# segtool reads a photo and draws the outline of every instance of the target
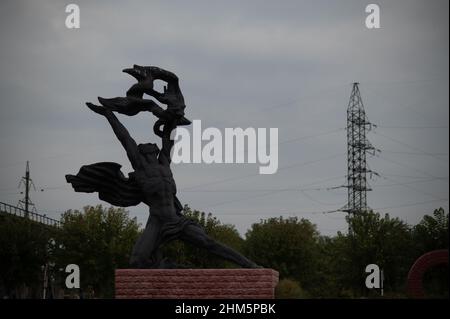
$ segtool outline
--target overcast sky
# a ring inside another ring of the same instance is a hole
[[[187,106],[185,115],[190,119],[201,119],[204,127],[277,127],[279,131],[279,171],[273,175],[259,175],[256,164],[173,164],[179,199],[193,208],[214,213],[222,222],[234,224],[242,235],[254,223],[271,216],[297,216],[311,220],[323,234],[330,235],[346,230],[345,213],[320,214],[346,205],[346,188],[330,190],[325,189],[346,184],[346,111],[352,83],[358,80],[368,119],[379,126],[367,136],[381,154],[368,160],[370,168],[381,175],[369,181],[374,190],[368,193],[368,206],[414,224],[438,207],[448,209],[449,141],[449,84],[448,1],[377,1],[381,9],[381,29],[367,29],[364,24],[367,1],[115,1],[73,1],[81,8],[81,28],[69,30],[65,26],[65,1],[19,1],[0,2],[0,38],[1,42],[0,79],[0,201],[15,204],[21,199],[17,185],[25,170],[25,161],[30,160],[32,178],[39,191],[30,193],[38,211],[58,219],[62,211],[102,203],[95,194],[75,193],[65,181],[65,174],[78,172],[81,165],[104,161],[122,163],[125,174],[131,169],[125,154],[106,121],[86,108],[83,102],[96,100],[97,96],[109,97],[122,96],[135,80],[120,71],[135,64],[160,66],[178,74]],[[119,116],[137,142],[157,141],[151,130],[154,119],[149,113],[130,118]],[[148,210],[143,204],[128,209],[142,224],[147,220]]]

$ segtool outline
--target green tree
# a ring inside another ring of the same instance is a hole
[[[56,229],[30,220],[25,218],[5,214],[0,212],[0,286],[5,288],[4,294],[15,298],[30,297],[40,298],[42,292],[40,288],[43,278],[43,267],[47,261],[51,258],[49,250],[49,242],[55,235]],[[23,287],[27,287],[32,290],[23,295]]]
[[[444,208],[440,208],[433,211],[433,216],[425,215],[420,222],[413,229],[413,233],[416,246],[418,250],[418,254],[422,254],[433,250],[440,249],[448,249],[449,245],[449,213],[445,214]]]
[[[347,266],[348,268],[350,256],[349,257],[347,248],[348,242],[346,235],[339,232],[333,237],[321,236],[318,241],[318,253],[316,257],[316,268],[318,280],[317,280],[313,289],[312,288],[313,297],[326,298],[349,298],[353,297],[353,291],[346,285],[348,274]]]
[[[317,243],[319,236],[316,226],[306,219],[299,219],[295,217],[286,218],[280,217],[278,218],[271,218],[252,225],[251,229],[246,233],[245,252],[248,257],[264,267],[276,269],[280,274],[280,278],[291,278],[297,281],[307,292],[311,292],[317,282]]]
[[[134,218],[130,218],[128,212],[121,208],[111,207],[107,209],[99,205],[95,207],[90,206],[84,207],[83,212],[70,210],[64,213],[61,220],[62,227],[58,243],[57,260],[59,266],[64,269],[67,264],[77,264],[80,268],[81,288],[87,290],[89,286],[94,290],[95,296],[106,297],[113,297],[114,291],[114,271],[118,268],[127,268],[129,264],[129,258],[134,244],[139,234],[139,226]]]
[[[413,229],[413,234],[416,251],[415,252],[415,258],[419,258],[422,254],[439,249],[449,249],[449,213],[445,214],[444,208],[441,208],[434,210],[433,215],[425,215],[420,222]],[[440,265],[428,270],[425,274],[423,279],[425,292],[428,296],[438,298],[448,298],[449,294],[448,286],[449,278],[449,270],[448,265]]]
[[[386,213],[383,218],[379,213],[369,211],[356,214],[348,215],[346,219],[349,225],[349,232],[346,245],[344,245],[341,259],[344,266],[342,269],[345,273],[341,276],[344,280],[345,284],[352,288],[358,295],[366,295],[368,292],[364,285],[366,275],[365,268],[368,264],[377,264],[380,268],[384,270],[385,278],[384,286],[387,291],[396,291],[403,287],[410,266],[413,260],[413,249],[411,231],[407,224],[397,218],[392,218]]]

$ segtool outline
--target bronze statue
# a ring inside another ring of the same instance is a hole
[[[134,84],[127,92],[125,97],[118,97],[110,99],[97,98],[102,106],[86,103],[91,110],[105,117],[110,124],[115,134],[125,149],[134,171],[126,178],[120,170],[121,166],[117,163],[105,162],[83,166],[77,175],[66,175],[66,179],[77,192],[98,192],[99,198],[113,205],[124,207],[133,206],[142,202],[150,207],[150,215],[144,231],[134,246],[130,262],[132,268],[170,268],[177,267],[164,259],[160,251],[160,246],[172,240],[178,239],[206,249],[212,253],[246,268],[257,268],[256,264],[232,249],[210,238],[199,224],[183,215],[183,207],[176,196],[176,185],[170,167],[171,160],[170,153],[173,143],[170,137],[171,131],[179,125],[187,125],[191,122],[184,117],[185,102],[179,86],[178,77],[171,72],[153,66],[145,67],[134,65],[134,68],[122,70],[137,79],[138,83]],[[144,111],[150,111],[158,118],[153,127],[155,134],[162,139],[161,151],[156,144],[150,143],[137,145],[127,130],[114,115],[113,111],[132,116]],[[153,89],[153,80],[161,80],[167,83],[162,94]],[[142,98],[144,93],[149,95],[168,107],[164,109],[154,101]]]

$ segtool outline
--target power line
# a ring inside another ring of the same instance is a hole
[[[443,201],[443,202],[447,202],[450,200],[447,198],[440,198],[438,199],[429,200],[425,201],[421,201],[412,203],[403,204],[394,206],[378,207],[372,209],[373,211],[398,208],[408,207],[417,206],[434,202]],[[322,212],[322,214],[325,214],[339,212],[346,212],[345,210],[339,209],[338,210],[334,210],[326,212]]]
[[[45,187],[42,187],[42,190],[71,190],[69,186],[65,185],[60,185],[62,186]]]
[[[225,204],[232,203],[255,198],[269,196],[279,192],[295,190],[299,191],[308,198],[322,205],[335,205],[337,204],[324,203],[313,198],[309,195],[304,192],[306,190],[323,190],[342,187],[343,186],[337,186],[339,187],[308,189],[309,188],[301,189],[290,188],[288,189],[277,189],[265,193],[233,200],[225,201],[210,205],[207,206],[212,207],[220,206]],[[407,187],[413,190],[424,194],[435,198],[431,201],[419,202],[420,204],[443,200],[429,193],[425,192],[409,186],[408,185],[413,183],[430,181],[446,179],[444,178],[435,178],[419,181],[410,182],[402,183],[401,182],[394,184],[382,185],[376,186],[379,187],[395,186],[399,185]],[[345,212],[347,211],[345,207],[342,207],[339,209],[324,211],[310,212],[310,214],[329,214],[337,212]],[[374,209],[379,209],[398,208],[396,207],[390,207],[382,208],[384,207],[379,207]],[[411,206],[413,204],[405,204],[398,207]],[[342,178],[342,176],[338,178]],[[245,213],[242,215],[246,215]]]
[[[309,98],[314,98],[326,92],[326,93],[334,91],[334,90],[342,88],[343,86],[342,84],[338,84],[340,85],[333,86],[326,89],[319,90],[319,92],[315,92],[315,93],[308,96],[299,97],[286,103],[280,104],[282,105],[277,105],[263,108],[264,111],[275,109],[279,109],[281,107],[285,107],[290,106],[300,101],[303,101]]]
[[[18,188],[2,188],[1,187],[0,192],[3,191],[8,191],[15,190]]]
[[[191,192],[198,193],[241,193],[252,192],[250,193],[259,192],[275,191],[284,192],[291,192],[314,191],[327,191],[342,188],[346,186],[335,186],[333,187],[311,188],[306,188],[302,189],[293,187],[291,188],[275,188],[253,189],[216,189],[218,190],[202,189],[188,190],[182,191],[187,193]],[[344,177],[346,176],[341,176]]]
[[[396,208],[409,207],[421,205],[439,201],[445,201],[443,202],[450,200],[447,198],[442,198],[440,199],[435,199],[426,201],[422,201],[413,203],[400,205],[387,207],[380,207],[373,209],[380,210],[391,209]]]
[[[70,153],[62,153],[53,155],[37,157],[38,158],[33,159],[34,162],[39,161],[37,162],[44,160],[49,160],[64,157],[72,156],[78,153],[72,152]],[[95,148],[95,150],[89,152],[91,153],[95,152],[102,151],[101,149],[107,147],[108,145],[117,144],[114,142],[105,142],[101,144],[89,145],[85,147],[84,146],[84,150]],[[17,161],[4,165],[0,166],[0,168],[7,168],[22,165],[26,163],[25,161]]]
[[[448,178],[432,178],[428,179],[423,179],[416,181],[402,182],[398,182],[393,184],[375,185],[375,187],[385,187],[400,186],[414,184],[428,182],[437,181],[441,181],[448,180]],[[389,178],[384,177],[387,179]]]
[[[215,212],[214,215],[255,215],[255,213],[258,213],[258,216],[267,215],[277,216],[286,215],[309,215],[326,214],[330,214],[338,212],[346,212],[345,207],[343,207],[340,209],[325,211],[312,211],[308,212],[304,211],[285,211],[270,213],[272,212],[264,212],[256,211],[251,213],[239,212],[233,213],[235,212]],[[450,200],[447,198],[439,198],[441,199],[436,199],[403,204],[399,205],[382,207],[377,207],[372,209],[373,211],[389,209],[417,206],[440,201],[447,202]]]
[[[300,191],[303,195],[312,201],[317,203],[321,205],[330,206],[335,206],[339,204],[337,203],[327,203],[317,199],[312,196],[305,191],[303,190],[301,191]]]
[[[409,175],[393,174],[381,174],[384,176],[391,176],[404,178],[417,179],[424,179],[424,177],[422,176],[413,176]],[[447,176],[443,177],[434,177],[436,180],[441,179],[447,179],[448,181],[449,177]]]
[[[400,183],[394,179],[390,178],[385,178],[391,180],[394,182],[397,182],[399,186],[402,186],[410,189],[419,193],[423,194],[427,196],[429,196],[435,199],[439,199],[437,197],[432,194],[418,189],[409,185],[412,183]]]
[[[270,191],[265,193],[246,197],[233,200],[230,200],[217,203],[210,205],[207,206],[209,207],[215,207],[231,203],[248,200],[251,199],[263,197],[267,197],[278,193],[283,192],[283,190],[273,190],[275,191]],[[302,194],[309,199],[313,201],[322,205],[331,205],[335,206],[336,204],[337,203],[330,204],[332,203],[324,203],[320,201],[315,199],[308,194],[304,191],[300,190],[301,195]]]
[[[384,80],[382,81],[365,81],[363,82],[369,84],[381,85],[385,85],[392,86],[398,84],[407,84],[432,82],[436,82],[436,81],[440,82],[444,79],[437,77],[436,78],[426,79],[405,80],[389,81]]]
[[[398,140],[385,135],[381,133],[373,132],[376,134],[392,141],[402,145],[411,149],[432,157],[440,161],[443,161],[448,162],[443,159],[436,156],[431,153],[425,151],[420,148]]]
[[[226,189],[212,190],[208,189],[184,190],[184,192],[254,192],[277,191],[300,191],[307,190],[314,191],[329,190],[334,189],[339,187],[330,187],[310,188],[306,186],[311,186],[319,184],[325,182],[339,179],[347,177],[344,175],[340,175],[342,176],[337,176],[318,180],[310,183],[308,183],[299,187],[277,188],[253,189]]]
[[[378,125],[376,126],[380,128],[393,129],[447,129],[450,127],[448,126],[390,126]]]
[[[319,180],[312,183],[306,184],[300,187],[274,188],[243,189],[235,189],[237,188],[229,189],[180,189],[185,193],[234,193],[257,192],[263,192],[274,191],[287,192],[291,191],[295,192],[304,191],[327,191],[345,187],[345,186],[318,187],[300,188],[309,185],[315,185],[323,182],[335,180],[345,178],[347,175],[342,175],[329,178]],[[71,191],[70,187],[64,185],[60,186],[42,187],[42,190],[66,190]],[[19,194],[18,192],[13,194]],[[197,186],[200,187],[200,185]]]
[[[313,135],[309,135],[303,136],[296,138],[291,139],[280,142],[279,145],[285,144],[287,143],[296,142],[298,141],[316,137],[328,135],[332,134],[345,130],[345,128],[340,128],[320,133]]]
[[[254,174],[250,174],[241,176],[237,176],[220,180],[204,183],[196,185],[190,186],[181,189],[179,190],[185,191],[194,188],[196,188],[204,186],[209,186],[226,182],[244,179],[256,176],[260,176],[260,174],[258,173],[252,173]],[[279,168],[278,171],[289,169],[296,167],[299,167],[314,164],[318,162],[324,161],[336,158],[340,156],[345,155],[345,153],[337,153],[337,154],[316,160],[309,161],[296,163],[283,167]]]
[[[431,154],[435,156],[449,156],[449,153],[431,153],[425,154],[421,152],[413,152],[397,151],[387,150],[383,150],[383,153],[403,154],[408,155],[424,155],[428,156]]]
[[[383,160],[400,166],[417,171],[418,172],[429,177],[435,178],[439,178],[439,177],[429,173],[425,171],[403,163],[390,159],[386,158],[383,156],[380,155],[377,157]]]
[[[269,191],[262,194],[258,194],[253,196],[249,196],[237,199],[224,201],[208,205],[208,207],[214,207],[236,202],[241,201],[262,197],[266,197],[278,193],[286,191],[283,189],[277,189],[275,190]],[[330,178],[328,178],[322,181],[327,181],[339,178],[342,178],[342,176],[338,177]],[[318,183],[320,182],[314,182],[312,183],[304,185],[306,186],[310,186]],[[297,191],[301,192],[303,194],[301,189],[297,189]]]
[[[325,93],[331,92],[342,87],[344,85],[340,84],[328,88],[322,89],[317,92],[306,96],[301,96],[282,103],[277,103],[277,104],[260,108],[254,109],[249,110],[243,113],[242,112],[240,118],[244,118],[242,116],[243,114],[247,116],[255,114],[260,114],[263,112],[268,112],[274,110],[279,110],[280,108],[289,107],[294,105],[300,101],[304,101],[308,99],[314,98],[317,96],[323,95]],[[235,117],[234,120],[230,121],[228,120],[214,121],[211,123],[218,124],[226,124],[233,125],[238,124]]]
[[[256,198],[263,197],[277,193],[281,192],[279,191],[271,191],[265,193],[252,196],[250,196],[233,200],[224,201],[208,205],[208,207],[215,207],[220,206],[226,204],[242,201],[243,201]]]
[[[294,211],[264,212],[259,211],[251,212],[241,212],[243,211],[235,212],[223,212],[217,211],[219,212],[214,212],[214,215],[239,215],[246,216],[258,214],[258,216],[269,216],[278,217],[284,215],[296,216],[301,215],[312,215],[323,214],[331,211],[324,212],[320,211],[308,211],[310,212],[304,211],[302,212],[298,211]]]

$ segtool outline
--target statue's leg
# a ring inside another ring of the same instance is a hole
[[[183,232],[180,237],[180,239],[189,243],[195,246],[203,248],[216,255],[239,265],[245,268],[259,268],[259,266],[239,253],[232,249],[214,240],[206,234],[204,230],[200,227],[193,225],[189,225],[184,228]]]
[[[154,264],[158,262],[151,259],[158,256],[157,249],[158,249],[157,244],[158,236],[162,225],[160,220],[156,217],[150,217],[144,230],[142,234],[137,241],[134,246],[131,258],[130,259],[130,263],[133,268],[145,268],[158,267]]]

